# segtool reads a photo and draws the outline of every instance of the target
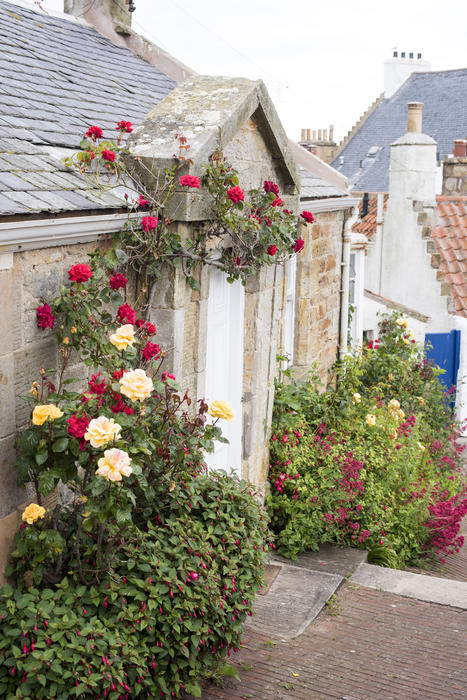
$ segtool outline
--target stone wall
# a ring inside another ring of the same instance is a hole
[[[339,335],[340,294],[342,245],[344,218],[344,211],[317,213],[314,225],[302,225],[301,230],[305,245],[303,252],[299,254],[297,266],[295,339],[294,365],[300,375],[304,375],[316,364],[321,381],[325,382],[330,368],[337,358]]]
[[[56,295],[61,284],[66,282],[68,269],[74,264],[84,261],[92,245],[79,245],[52,247],[15,253],[4,253],[0,255],[0,295],[2,302],[0,310],[0,481],[0,577],[13,536],[19,522],[17,508],[28,500],[28,492],[16,486],[16,474],[13,468],[15,457],[14,443],[17,431],[28,425],[31,411],[30,404],[20,397],[28,395],[32,382],[39,379],[39,368],[56,368],[56,345],[51,333],[38,329],[36,321],[36,309],[42,298],[49,299]],[[70,376],[85,377],[83,366],[72,366],[69,370]]]
[[[467,195],[467,157],[459,157],[449,156],[451,157],[446,157],[443,163],[443,176],[442,195],[452,195],[456,196],[461,195]]]

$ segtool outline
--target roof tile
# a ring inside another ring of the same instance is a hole
[[[438,196],[436,215],[437,221],[431,233],[441,260],[437,278],[449,282],[457,314],[467,318],[467,218],[464,214],[467,207],[467,196]]]

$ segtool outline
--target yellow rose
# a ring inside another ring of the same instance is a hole
[[[44,517],[45,513],[46,513],[45,508],[34,503],[32,503],[25,509],[22,515],[22,520],[26,522],[31,525],[37,520]]]
[[[388,406],[389,408],[393,410],[401,408],[400,407],[400,403],[397,399],[393,399],[389,401]]]
[[[414,333],[412,329],[408,329],[407,333],[408,333],[409,338],[412,339],[414,338]]]
[[[405,337],[402,338],[403,343],[408,345],[409,343],[410,345],[410,341],[409,338]]]
[[[137,369],[125,372],[119,380],[121,387],[120,392],[132,401],[141,400],[148,398],[153,390],[153,383],[151,378],[147,376],[145,370],[141,369]]]
[[[402,326],[400,327],[406,328],[408,327],[408,323],[407,320],[400,318],[399,317],[396,321],[397,325]]]
[[[423,406],[426,403],[423,397],[417,397],[418,399],[419,404]]]
[[[233,420],[235,416],[235,412],[230,403],[219,400],[211,402],[208,412],[212,417],[216,418],[220,418],[224,419],[228,421]]]
[[[135,342],[134,331],[133,325],[129,324],[125,324],[117,329],[114,334],[110,335],[110,342],[119,350],[126,350],[128,346],[132,346]]]
[[[361,395],[357,392],[353,394],[352,401],[353,404],[357,404],[361,402]]]
[[[401,409],[400,408],[397,412],[398,415],[402,420],[405,416],[405,414],[403,410]]]
[[[370,426],[375,426],[376,424],[376,419],[375,415],[371,414],[367,414],[367,415],[365,419],[366,423]]]
[[[132,461],[127,452],[121,450],[116,448],[113,448],[104,452],[104,456],[98,460],[98,468],[95,473],[113,482],[122,480],[122,476],[130,476],[133,470],[130,464]]]
[[[89,441],[94,448],[102,447],[115,438],[118,439],[121,430],[121,426],[115,422],[113,418],[110,419],[104,416],[99,417],[91,420],[88,426],[87,431],[84,435],[85,440]]]
[[[52,421],[63,416],[63,412],[59,408],[53,404],[48,404],[46,405],[39,405],[34,408],[32,416],[32,421],[34,425],[42,425],[49,419]]]

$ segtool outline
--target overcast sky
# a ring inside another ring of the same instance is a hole
[[[195,0],[134,0],[133,28],[200,73],[216,75],[238,76],[264,79],[289,136],[298,140],[301,128],[319,129],[335,124],[335,136],[340,140],[383,89],[383,60],[391,56],[394,46],[402,51],[420,53],[431,62],[432,71],[467,67],[467,4],[461,0],[259,0]],[[43,0],[43,7],[62,11],[63,0]]]

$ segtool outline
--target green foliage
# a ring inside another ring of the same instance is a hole
[[[32,408],[32,424],[18,437],[18,484],[33,483],[38,504],[25,510],[7,573],[15,587],[0,588],[0,697],[65,698],[180,697],[183,689],[199,698],[201,677],[233,672],[225,657],[238,648],[243,623],[262,580],[263,561],[268,537],[266,514],[251,486],[222,473],[207,474],[204,453],[213,450],[215,440],[225,441],[217,422],[207,423],[208,404],[203,400],[193,403],[187,393],[182,393],[173,375],[162,372],[165,352],[153,342],[156,326],[142,319],[115,287],[115,260],[124,260],[123,252],[113,248],[92,254],[90,264],[69,269],[73,284],[63,289],[45,313],[56,320],[60,365],[57,371],[42,369],[27,398]],[[79,358],[95,371],[85,386],[68,374]],[[61,481],[68,498],[48,511],[41,503]],[[122,324],[131,330],[133,340],[118,348]],[[124,387],[129,378],[143,382],[135,394]],[[102,421],[102,432],[93,432],[95,421]]]
[[[395,315],[381,319],[379,341],[336,366],[333,380],[323,393],[314,378],[298,383],[290,374],[277,383],[273,422],[270,477],[271,493],[267,502],[280,553],[293,558],[306,549],[317,549],[321,543],[338,543],[369,549],[371,562],[394,567],[416,562],[422,554],[434,550],[448,552],[458,546],[456,523],[462,512],[465,485],[458,464],[461,448],[456,441],[458,428],[449,408],[449,402],[438,379],[441,370],[426,363],[422,349],[413,342],[406,321]],[[435,540],[431,515],[452,511],[455,504],[457,509],[453,516],[454,528],[446,530],[448,539],[441,548]],[[435,508],[441,503],[450,503],[450,507]]]

